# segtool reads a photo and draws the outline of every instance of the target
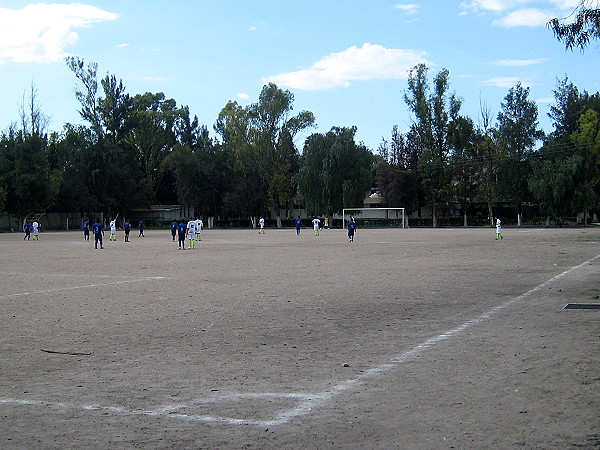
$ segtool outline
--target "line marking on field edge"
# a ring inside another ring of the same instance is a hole
[[[53,409],[70,409],[90,411],[99,411],[121,415],[133,415],[171,418],[189,421],[209,423],[220,423],[230,425],[251,425],[263,427],[279,426],[306,415],[323,406],[334,397],[348,392],[363,384],[368,380],[392,370],[402,364],[415,359],[419,355],[441,343],[462,334],[466,330],[478,325],[492,318],[500,312],[522,300],[532,294],[539,291],[563,277],[600,258],[599,254],[594,257],[555,276],[524,293],[493,308],[476,318],[470,320],[452,329],[427,340],[417,345],[411,349],[393,357],[387,362],[369,369],[358,377],[340,382],[330,390],[318,393],[243,393],[217,396],[213,398],[196,399],[187,405],[162,405],[150,410],[132,410],[115,406],[85,405],[77,405],[65,403],[54,403],[35,400],[4,398],[0,398],[0,404],[6,404],[45,407]],[[184,414],[181,410],[204,405],[258,399],[280,399],[296,401],[296,406],[276,414],[272,419],[264,420],[206,415]]]
[[[0,299],[23,296],[32,295],[45,294],[55,292],[74,290],[90,288],[101,287],[137,282],[159,280],[163,279],[166,277],[156,276],[154,277],[147,277],[122,280],[112,282],[96,283],[84,285],[76,286],[71,286],[49,289],[26,292],[17,293],[2,295],[0,295]]]

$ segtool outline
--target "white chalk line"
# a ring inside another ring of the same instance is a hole
[[[387,362],[371,368],[354,379],[345,380],[339,383],[330,390],[318,393],[246,393],[223,395],[212,398],[197,399],[189,405],[163,405],[151,410],[132,410],[120,407],[93,405],[77,405],[65,403],[52,403],[35,400],[0,398],[0,404],[46,407],[53,409],[72,409],[90,411],[99,411],[122,415],[134,415],[173,418],[188,421],[211,423],[220,423],[230,425],[251,425],[263,427],[272,427],[282,425],[300,417],[305,416],[317,409],[322,407],[333,398],[350,391],[365,383],[369,379],[379,376],[396,368],[400,365],[413,360],[419,355],[441,343],[457,336],[485,321],[489,320],[502,311],[550,285],[566,275],[576,271],[600,258],[599,254],[594,257],[557,275],[524,293],[495,307],[476,318],[470,320],[446,332],[427,340],[408,350],[392,358]],[[201,405],[206,405],[247,400],[260,400],[262,399],[275,399],[297,401],[296,406],[281,412],[269,420],[254,420],[243,418],[227,417],[207,415],[185,414],[180,411]]]
[[[159,280],[166,278],[164,277],[157,276],[155,277],[151,277],[135,278],[129,279],[110,282],[86,284],[86,285],[71,286],[56,288],[9,294],[0,295],[0,299],[32,295],[48,294],[49,293],[73,290],[101,287],[137,282]]]

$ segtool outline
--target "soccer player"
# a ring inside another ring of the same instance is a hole
[[[84,234],[84,241],[89,241],[89,237],[90,233],[89,234],[90,229],[90,225],[89,220],[90,219],[86,218],[82,225],[83,230]]]
[[[125,236],[124,237],[125,242],[129,242],[129,236],[131,228],[131,225],[128,220],[125,220],[123,226]]]
[[[315,216],[312,221],[314,230],[315,236],[319,236],[320,232],[320,219],[319,219]]]
[[[353,242],[355,232],[356,228],[356,223],[353,217],[351,215],[350,220],[347,225],[348,229],[348,237],[350,242]]]
[[[296,232],[298,236],[299,235],[300,235],[302,221],[299,215],[295,221]]]
[[[500,239],[501,240],[503,239],[502,230],[502,222],[500,218],[497,218],[496,223],[496,240]]]
[[[23,228],[25,235],[23,240],[30,240],[31,227],[29,223],[27,222],[25,222]]]
[[[138,224],[139,234],[138,238],[139,237],[145,237],[144,234],[144,224],[143,220],[140,220]]]
[[[196,221],[196,240],[201,241],[201,235],[203,224],[203,222],[199,217]]]
[[[187,225],[188,248],[189,249],[194,249],[195,247],[196,221],[192,218],[190,218]]]
[[[175,221],[171,222],[170,227],[172,236],[172,240],[175,241],[176,239],[177,230],[178,226],[178,222],[174,220]]]
[[[262,217],[260,217],[259,224],[259,234],[265,234],[264,225],[265,227],[265,219]]]
[[[32,224],[33,239],[35,240],[39,240],[39,225],[37,221],[34,221]]]
[[[92,229],[94,233],[95,237],[95,249],[99,248],[98,247],[98,243],[100,243],[100,249],[103,249],[103,235],[104,233],[103,226],[100,219],[97,219],[96,223],[93,224]]]
[[[185,239],[187,231],[187,225],[183,219],[182,219],[178,225],[177,232],[178,230],[178,243],[179,249],[185,250]]]
[[[114,220],[111,220],[109,223],[110,230],[109,241],[116,241],[116,222],[119,215],[118,213]]]

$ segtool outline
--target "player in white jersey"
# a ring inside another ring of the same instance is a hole
[[[201,235],[203,224],[203,222],[199,217],[196,221],[196,240],[201,241]]]
[[[312,221],[315,235],[318,236],[320,235],[320,219],[319,219],[315,216],[313,220]]]
[[[112,220],[109,223],[110,230],[109,241],[116,241],[116,222],[119,215],[118,213],[117,216]]]
[[[503,239],[502,230],[502,222],[500,218],[497,218],[496,223],[496,240],[500,239],[501,240]]]
[[[196,221],[192,218],[189,219],[187,226],[188,248],[188,249],[192,249],[195,248],[196,226],[197,226]]]
[[[33,239],[35,240],[39,240],[39,225],[37,221],[35,221],[32,223],[32,227]]]

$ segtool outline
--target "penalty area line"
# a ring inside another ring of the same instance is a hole
[[[74,409],[90,411],[101,411],[123,415],[138,415],[159,417],[208,423],[221,423],[231,425],[278,426],[307,415],[324,406],[335,397],[352,391],[374,378],[396,369],[402,364],[413,361],[420,355],[440,344],[462,335],[465,331],[492,319],[499,313],[571,273],[576,271],[600,258],[598,255],[551,278],[526,292],[511,299],[491,309],[478,317],[471,319],[456,327],[427,340],[377,366],[371,368],[356,378],[342,381],[327,391],[312,393],[241,393],[197,400],[189,405],[164,405],[151,410],[129,410],[118,406],[78,405],[63,403],[52,403],[35,400],[0,398],[0,404],[46,407],[56,409]],[[275,399],[284,399],[295,401],[297,405],[277,413],[271,420],[265,420],[207,415],[185,414],[182,410],[216,403],[231,402],[235,403],[244,400],[256,400],[267,399],[271,401]]]
[[[75,286],[71,286],[59,288],[48,289],[33,291],[17,293],[12,294],[0,295],[0,299],[10,298],[15,297],[33,295],[45,294],[64,291],[83,289],[93,288],[98,287],[103,287],[128,283],[132,283],[146,281],[152,281],[164,279],[166,277],[148,277],[124,280],[114,281],[115,282],[95,283],[90,284]]]

